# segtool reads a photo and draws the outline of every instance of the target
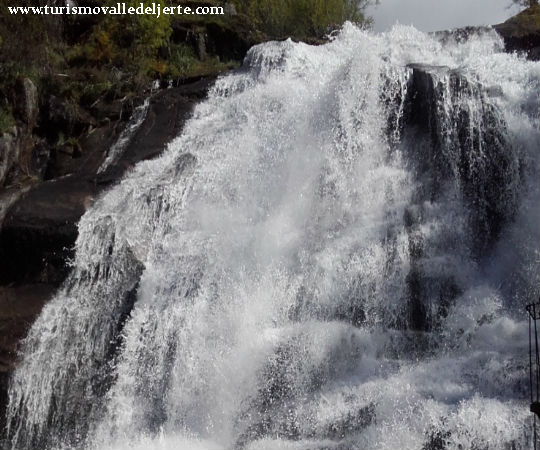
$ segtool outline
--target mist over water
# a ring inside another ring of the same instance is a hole
[[[97,201],[81,220],[72,274],[33,326],[25,343],[22,362],[11,383],[7,448],[251,450],[294,449],[531,449],[531,420],[528,410],[527,328],[523,306],[539,296],[540,268],[539,117],[540,65],[503,52],[503,44],[494,32],[479,33],[460,43],[447,36],[444,43],[411,27],[397,26],[387,33],[372,35],[348,24],[333,41],[319,48],[289,41],[268,43],[250,49],[242,70],[219,79],[184,130],[157,160],[140,163],[125,179]]]

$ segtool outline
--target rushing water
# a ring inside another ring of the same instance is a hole
[[[150,100],[148,97],[142,104],[135,108],[129,122],[116,141],[108,150],[106,158],[98,169],[98,173],[104,173],[112,164],[116,163],[131,140],[146,118],[150,104]]]
[[[387,34],[373,35],[349,25],[327,45],[315,47],[289,41],[261,45],[250,50],[242,70],[218,80],[207,101],[198,106],[183,132],[157,160],[140,163],[127,177],[93,205],[80,222],[72,273],[31,329],[9,391],[8,448],[144,449],[349,450],[525,449],[531,447],[531,421],[527,406],[527,334],[523,305],[538,297],[540,281],[539,120],[540,65],[502,52],[502,43],[493,31],[481,32],[466,40],[426,35],[410,27],[395,27]]]

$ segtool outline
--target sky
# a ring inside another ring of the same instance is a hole
[[[455,28],[470,25],[489,25],[501,23],[521,10],[513,5],[510,9],[511,0],[380,0],[380,4],[369,8],[367,12],[374,20],[374,31],[387,31],[396,22],[406,25],[413,25],[421,31],[435,31]]]

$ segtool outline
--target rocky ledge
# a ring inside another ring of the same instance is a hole
[[[526,52],[529,59],[537,61],[540,60],[540,4],[537,3],[501,24],[492,26],[504,39],[506,50],[510,52],[517,51],[521,51]]]
[[[121,126],[107,122],[91,131],[81,143],[81,153],[84,157],[70,158],[62,176],[39,183],[32,183],[22,186],[13,186],[0,193],[0,408],[5,406],[7,379],[16,362],[18,344],[45,304],[67,276],[77,234],[77,222],[97,195],[120,179],[133,165],[142,160],[154,157],[179,133],[192,112],[194,105],[205,97],[215,77],[211,77],[161,90],[150,96],[148,109],[144,120],[130,137],[119,158],[104,171],[97,173],[111,145],[116,141],[128,122],[123,122]]]
[[[195,104],[206,96],[216,76],[209,76],[149,94],[149,104],[145,118],[137,130],[130,137],[119,158],[104,171],[99,172],[108,150],[128,125],[127,118],[142,100],[97,105],[105,119],[98,121],[81,110],[70,111],[60,99],[52,97],[40,102],[35,87],[28,78],[17,80],[16,99],[17,127],[0,137],[0,414],[5,405],[7,380],[16,363],[17,347],[43,306],[67,276],[77,234],[77,223],[95,197],[122,177],[128,169],[139,161],[157,156],[171,139],[178,135],[190,115]],[[540,6],[535,5],[494,28],[504,39],[507,51],[524,51],[530,59],[538,60],[540,55]],[[227,31],[215,26],[195,43],[203,54],[208,50],[202,43],[226,46],[219,51],[232,51],[235,58],[241,58],[248,48],[248,37],[236,45],[225,45],[231,41]],[[74,129],[85,136],[81,141],[60,143],[51,151],[46,142],[46,129],[56,127]],[[173,30],[183,38],[200,36],[178,26]]]

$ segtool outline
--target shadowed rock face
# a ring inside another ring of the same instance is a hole
[[[7,378],[16,361],[16,347],[54,291],[64,280],[69,270],[68,262],[73,256],[73,246],[78,234],[77,223],[94,199],[106,188],[117,182],[137,162],[157,156],[171,139],[178,135],[197,101],[205,97],[212,80],[203,80],[159,92],[151,99],[148,114],[118,160],[103,172],[97,173],[109,147],[118,135],[111,125],[104,125],[90,134],[82,144],[84,148],[83,157],[69,159],[69,163],[56,165],[62,169],[51,175],[49,180],[9,198],[9,207],[0,209],[0,409],[4,407]],[[417,65],[409,67],[413,70],[412,83],[408,99],[407,124],[438,148],[442,125],[436,122],[437,90],[434,73],[445,72],[447,68]],[[496,188],[492,196],[477,198],[465,155],[460,156],[459,173],[470,194],[468,199],[472,204],[480,200],[487,206],[482,215],[472,218],[472,225],[479,228],[487,223],[494,226],[484,230],[488,241],[496,238],[504,221],[512,212],[499,209],[496,200],[502,196],[505,188],[499,169],[511,163],[504,159],[505,149],[501,147],[498,156],[487,169],[485,177],[493,180]],[[424,305],[425,286],[429,284],[439,290],[442,307],[452,302],[459,293],[451,279],[438,280],[428,279],[415,266],[406,279],[409,295],[408,328],[418,331],[430,330],[434,325]],[[503,37],[508,51],[526,51],[530,59],[540,59],[540,6],[535,6],[495,28]],[[367,405],[354,417],[348,417],[325,432],[325,437],[338,437],[346,430],[367,426],[374,417],[371,406]],[[20,119],[30,127],[36,124],[35,88],[23,81],[20,87]],[[292,437],[297,432],[293,429],[277,430],[265,415],[268,408],[262,392],[259,407],[260,421],[247,428],[246,436],[255,436],[272,430]],[[409,244],[413,265],[422,253],[422,242],[416,242],[414,232],[418,221],[413,210],[408,211]],[[268,387],[268,392],[280,399],[280,407],[286,408],[288,398],[296,394],[286,391],[287,385],[277,378]],[[212,45],[219,46],[227,43],[227,31],[217,26],[210,29]],[[456,71],[450,75],[457,96],[462,89],[475,90]],[[354,326],[363,322],[364,311],[344,310],[341,315],[352,318]],[[494,124],[492,142],[499,142],[494,114],[487,108],[483,121]],[[54,113],[49,116],[62,121],[61,106],[52,102]],[[457,135],[456,145],[475,140],[475,136]],[[464,40],[475,29],[465,29],[452,37]],[[286,350],[282,350],[277,365],[287,366]],[[470,121],[466,111],[458,111],[457,117],[463,122]],[[231,48],[232,56],[245,52],[247,47]],[[478,252],[482,251],[491,242],[478,242]],[[12,145],[7,134],[0,147]],[[444,179],[445,165],[440,162],[438,169]],[[433,440],[435,449],[438,441],[437,435]]]
[[[540,60],[540,4],[536,4],[528,8],[517,15],[509,19],[505,22],[492,27],[503,37],[507,51],[522,51],[526,52],[529,59],[537,61]]]
[[[525,52],[529,60],[540,61],[540,3],[530,7],[503,23],[491,26],[503,39],[506,52]],[[448,30],[433,32],[443,44],[450,41],[459,43],[464,41],[475,35],[488,31],[490,27],[472,26]]]
[[[139,161],[157,156],[171,139],[177,136],[198,101],[205,96],[214,79],[202,79],[192,83],[160,91],[151,98],[148,113],[143,123],[132,137],[119,159],[101,174],[97,173],[106,155],[106,151],[118,135],[110,124],[97,129],[83,141],[84,157],[71,160],[69,165],[64,167],[68,174],[24,189],[5,191],[0,198],[4,207],[0,207],[0,407],[2,418],[5,405],[5,391],[9,374],[15,365],[17,347],[43,306],[51,297],[55,290],[65,279],[70,269],[69,262],[73,255],[73,249],[78,233],[77,225],[81,217],[101,191],[117,181]]]
[[[204,97],[212,80],[202,80],[191,84],[161,91],[151,99],[148,114],[141,126],[131,138],[129,143],[118,160],[102,173],[97,173],[110,143],[114,142],[115,134],[110,128],[104,127],[97,130],[88,137],[84,143],[86,156],[70,167],[71,173],[35,186],[14,203],[5,216],[0,234],[0,284],[44,282],[59,285],[66,276],[66,261],[70,256],[77,234],[77,223],[95,197],[106,187],[120,179],[126,171],[142,160],[154,157],[163,150],[167,142],[177,135],[191,112],[197,100]]]
[[[7,183],[13,171],[26,171],[38,161],[33,156],[39,154],[39,142],[34,141],[32,134],[37,122],[39,111],[37,89],[30,79],[22,77],[16,80],[13,95],[15,101],[14,116],[20,123],[19,127],[14,127],[8,133],[0,134],[0,189]]]
[[[489,89],[470,80],[458,70],[452,70],[447,67],[412,63],[409,67],[412,72],[405,102],[404,131],[405,139],[410,139],[418,144],[410,152],[416,170],[428,188],[415,193],[418,203],[405,211],[404,220],[409,237],[409,248],[411,268],[406,280],[408,294],[407,328],[416,331],[429,331],[436,328],[438,319],[445,316],[448,308],[461,292],[451,277],[434,278],[427,273],[421,262],[427,244],[418,231],[422,223],[423,203],[443,195],[449,183],[460,186],[461,195],[470,212],[467,226],[474,238],[470,244],[474,258],[481,258],[488,253],[498,239],[505,224],[512,220],[515,212],[514,183],[519,178],[520,162],[513,159],[511,144],[505,137],[507,125],[500,117],[495,107],[491,102]],[[435,315],[429,312],[428,298],[439,298],[439,304]],[[474,98],[482,107],[477,110],[470,108],[463,98]],[[476,163],[487,148],[491,156],[481,166]]]

